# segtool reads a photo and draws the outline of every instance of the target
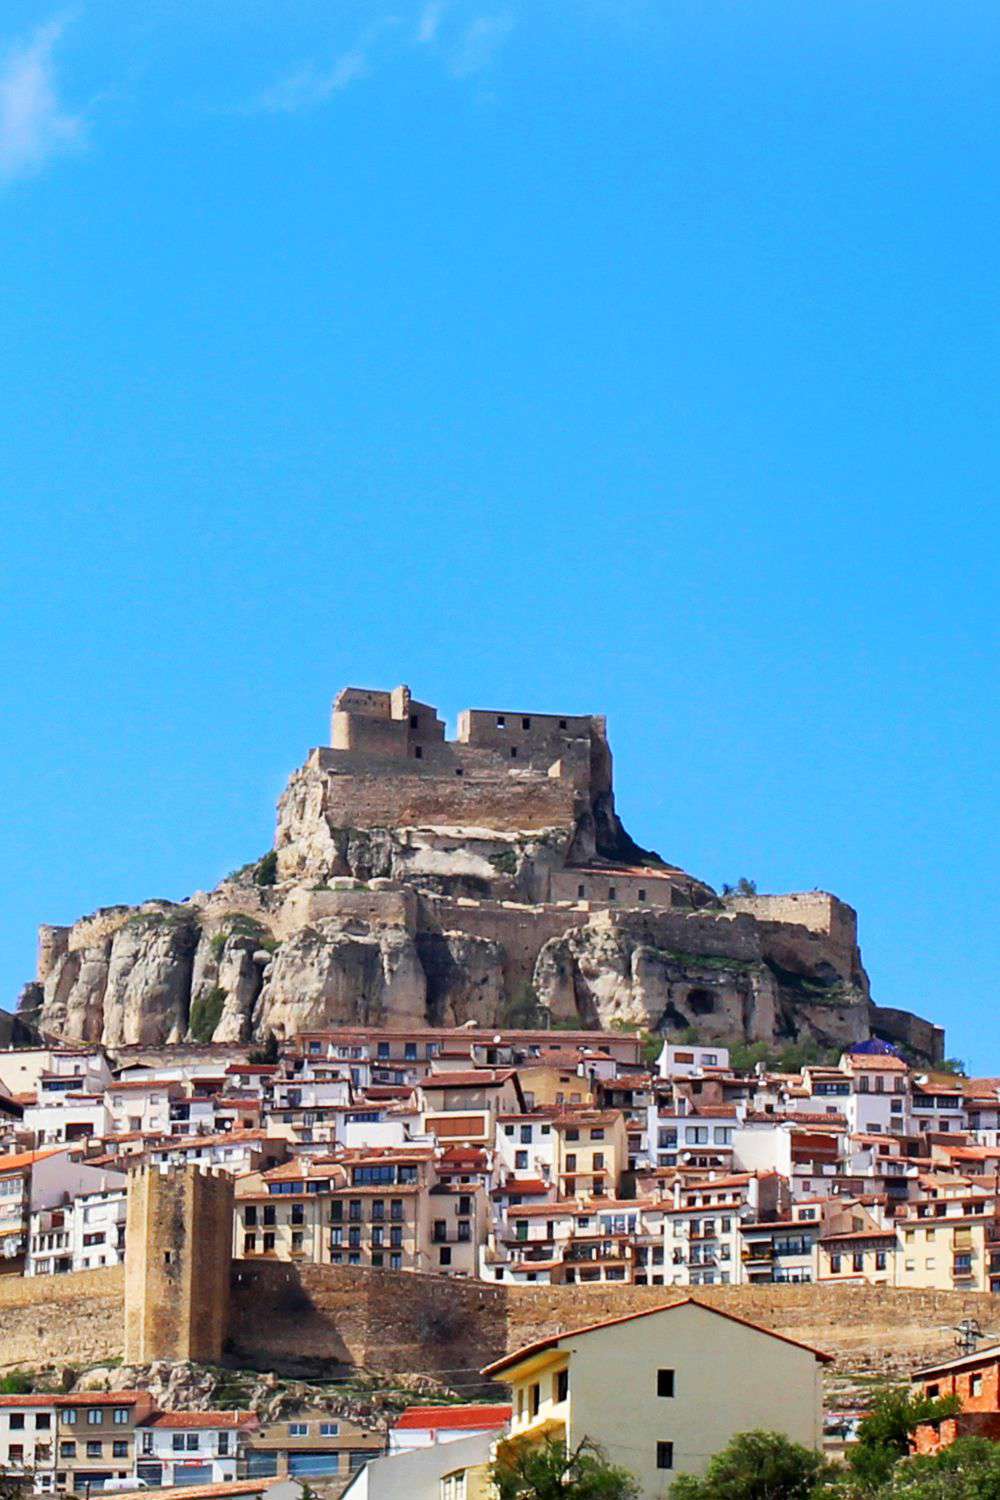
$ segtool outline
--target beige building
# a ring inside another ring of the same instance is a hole
[[[991,1249],[999,1240],[996,1194],[960,1181],[948,1184],[944,1179],[935,1187],[925,1178],[925,1195],[906,1204],[895,1223],[898,1244],[896,1286],[968,1291],[991,1291]]]
[[[627,1135],[622,1113],[616,1110],[582,1110],[556,1115],[552,1120],[555,1159],[554,1166],[557,1191],[563,1198],[617,1198],[622,1171],[627,1167],[628,1155]]]
[[[586,1437],[602,1447],[610,1460],[635,1475],[643,1500],[662,1500],[679,1473],[702,1474],[711,1458],[738,1433],[756,1429],[773,1430],[810,1448],[818,1448],[822,1433],[820,1368],[831,1356],[687,1298],[672,1305],[576,1329],[541,1340],[495,1362],[482,1373],[510,1385],[514,1408],[509,1440],[539,1440],[550,1434],[574,1447]]]
[[[474,1277],[477,1273],[478,1248],[487,1233],[488,1207],[484,1186],[470,1174],[438,1173],[434,1149],[414,1146],[341,1151],[335,1158],[300,1158],[266,1173],[250,1174],[237,1183],[234,1232],[237,1257],[352,1265],[393,1270],[434,1272]]]
[[[338,1481],[344,1484],[373,1458],[386,1451],[385,1436],[379,1431],[318,1408],[311,1408],[263,1425],[253,1434],[246,1458],[249,1476],[254,1478],[271,1476],[295,1479],[309,1483],[315,1480],[323,1482]]]

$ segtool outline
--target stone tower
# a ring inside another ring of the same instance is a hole
[[[225,1172],[192,1166],[177,1168],[131,1168],[128,1187],[125,1274],[125,1362],[144,1363],[159,1359],[219,1363],[228,1329],[234,1188],[232,1177]]]

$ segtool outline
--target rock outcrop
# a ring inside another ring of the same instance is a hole
[[[557,1021],[593,1027],[622,1023],[661,1033],[778,1044],[803,1038],[831,1048],[877,1033],[901,1042],[926,1062],[942,1054],[942,1033],[920,1018],[872,1006],[851,908],[824,892],[718,897],[707,884],[634,844],[615,813],[610,752],[602,718],[465,712],[456,741],[447,741],[436,712],[401,688],[388,695],[348,688],[335,703],[331,746],[312,751],[280,799],[274,852],[186,902],[107,908],[71,926],[40,929],[38,978],[26,988],[15,1025],[63,1038],[117,1047],[199,1041],[237,1044],[331,1026],[496,1025],[532,1000]]]

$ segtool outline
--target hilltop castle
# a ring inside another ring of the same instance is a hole
[[[667,1035],[695,1030],[708,1041],[811,1039],[826,1047],[857,1042],[875,1031],[929,1060],[941,1055],[942,1033],[926,1021],[873,1006],[858,946],[855,911],[827,892],[719,897],[706,883],[632,841],[615,811],[611,753],[603,716],[466,709],[451,741],[436,710],[401,686],[389,691],[346,687],[334,701],[329,745],[312,749],[279,800],[273,853],[187,901],[107,909],[68,928],[42,928],[38,976],[23,1012],[50,1033],[117,1046],[204,1040],[235,1042],[332,1025],[497,1025],[517,1006],[568,1025],[635,1025]]]

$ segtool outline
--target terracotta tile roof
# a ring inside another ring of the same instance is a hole
[[[158,1412],[140,1425],[162,1429],[251,1429],[259,1426],[259,1419],[255,1413],[248,1411],[180,1411]]]
[[[511,1419],[512,1407],[509,1403],[493,1405],[413,1406],[405,1409],[393,1425],[393,1430],[451,1430],[502,1427]]]
[[[66,1144],[49,1148],[22,1152],[0,1156],[0,1175],[23,1171],[37,1162],[70,1149]]]
[[[262,1495],[278,1481],[273,1476],[254,1480],[241,1480],[202,1485],[171,1487],[168,1492],[171,1500],[215,1500],[215,1496],[221,1500],[227,1496]],[[117,1495],[133,1497],[137,1500],[142,1497],[148,1500],[149,1489],[130,1491],[116,1491]]]
[[[496,1070],[484,1069],[452,1072],[445,1071],[428,1075],[420,1082],[425,1091],[443,1088],[471,1088],[500,1086],[517,1076],[516,1069]]]

